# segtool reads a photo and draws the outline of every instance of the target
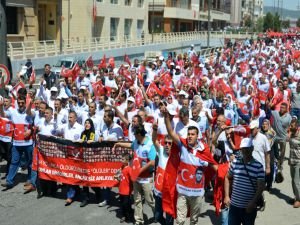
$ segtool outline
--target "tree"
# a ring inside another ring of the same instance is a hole
[[[280,16],[276,11],[274,18],[273,16],[274,22],[274,31],[276,32],[280,32],[281,30],[281,25]]]
[[[300,19],[299,17],[296,23],[297,27],[300,27]]]
[[[269,29],[275,30],[274,29],[274,21],[273,14],[269,12],[268,12],[264,18],[263,26],[263,30],[265,31]]]
[[[256,32],[263,32],[264,28],[264,18],[263,17],[259,17],[257,20],[256,27]]]
[[[251,16],[247,16],[246,18],[245,16],[244,23],[245,27],[246,27],[250,28],[252,25],[252,21],[250,17]]]

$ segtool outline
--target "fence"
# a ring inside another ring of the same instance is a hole
[[[138,39],[136,38],[130,39],[125,36],[123,37],[118,36],[114,37],[88,38],[74,38],[63,41],[61,46],[58,40],[42,41],[20,42],[8,42],[8,55],[12,61],[13,60],[32,58],[31,59],[44,57],[55,56],[62,54],[64,55],[88,52],[103,51],[119,48],[138,47],[145,45],[152,45],[166,43],[172,43],[197,40],[207,40],[207,31],[197,31],[195,32],[186,32],[168,33],[150,34]],[[240,33],[236,34],[223,32],[211,32],[210,38],[219,38],[224,40],[225,38],[238,39],[249,37],[252,34],[246,33]]]

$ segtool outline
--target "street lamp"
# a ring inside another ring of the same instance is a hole
[[[210,45],[210,36],[211,24],[211,20],[210,22],[211,18],[211,0],[208,0],[208,26],[207,41],[207,46],[209,49]]]

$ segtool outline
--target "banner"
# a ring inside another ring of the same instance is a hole
[[[117,185],[118,181],[113,178],[115,174],[119,172],[122,166],[121,159],[123,153],[131,153],[132,150],[123,148],[116,148],[113,154],[112,148],[116,142],[106,141],[100,143],[96,142],[92,144],[75,142],[51,136],[38,135],[37,146],[38,149],[36,159],[37,157],[37,168],[39,177],[46,180],[50,180],[60,182],[67,184],[76,185],[96,187],[112,187]]]

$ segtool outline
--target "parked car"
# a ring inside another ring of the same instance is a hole
[[[65,68],[72,69],[76,63],[78,63],[81,68],[84,63],[86,61],[80,58],[74,57],[64,57],[66,58],[59,59],[57,63],[54,65],[53,65],[51,70],[55,73],[58,78],[60,75],[61,70],[64,65]]]

